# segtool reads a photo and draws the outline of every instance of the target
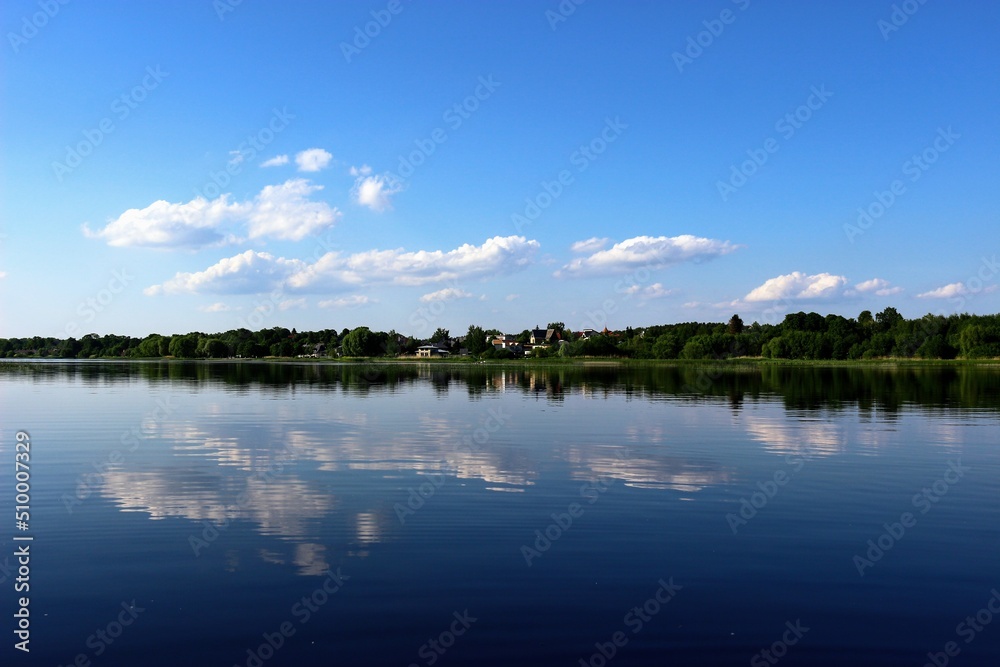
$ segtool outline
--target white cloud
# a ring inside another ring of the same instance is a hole
[[[916,295],[919,298],[947,298],[968,295],[970,292],[964,283],[960,282],[956,282]]]
[[[420,302],[447,301],[463,298],[470,298],[474,296],[470,292],[457,288],[449,287],[430,293],[422,295],[419,299]]]
[[[589,276],[620,272],[643,267],[651,269],[655,269],[682,262],[706,260],[735,251],[739,246],[729,242],[687,235],[673,237],[661,237],[638,236],[618,243],[606,250],[600,250],[587,257],[574,259],[554,275]]]
[[[233,166],[241,164],[245,160],[245,156],[243,152],[238,150],[232,150],[229,152],[230,158],[228,161],[229,165]]]
[[[829,298],[842,295],[842,289],[847,282],[846,277],[824,273],[809,275],[797,271],[792,273],[767,280],[744,297],[744,301],[751,302],[786,300],[797,300]]]
[[[965,283],[958,282],[950,284],[916,295],[919,298],[948,298],[975,294],[980,292],[985,293],[993,293],[1000,289],[1000,285],[990,285],[980,290],[978,289],[974,290],[969,288]]]
[[[647,299],[654,298],[660,298],[676,294],[680,290],[672,288],[667,289],[660,283],[655,283],[640,291],[640,296]]]
[[[207,313],[213,313],[228,312],[241,309],[238,307],[234,307],[221,302],[217,302],[210,305],[199,307],[199,311]]]
[[[307,305],[307,300],[303,297],[301,298],[281,300],[278,304],[279,310],[284,311],[292,309],[305,309]]]
[[[267,186],[256,196],[248,218],[249,234],[251,238],[269,237],[277,239],[298,241],[307,236],[320,231],[334,224],[341,216],[340,212],[324,202],[311,201],[307,198],[314,192],[321,190],[322,186],[310,184],[307,179],[294,179],[277,186]]]
[[[295,159],[299,171],[304,172],[316,172],[328,167],[334,155],[323,149],[319,148],[312,148],[300,152],[296,154]]]
[[[903,292],[903,287],[890,287],[890,283],[884,279],[874,278],[855,285],[853,291],[847,293],[873,293],[878,296],[890,296]]]
[[[366,176],[372,173],[372,169],[369,165],[365,164],[360,167],[352,166],[349,171],[350,175],[356,177],[362,176]]]
[[[511,302],[519,298],[520,298],[520,294],[513,293],[511,294],[506,295],[505,300],[509,302]]]
[[[610,239],[606,238],[591,237],[591,238],[573,243],[570,247],[570,250],[575,253],[591,253],[596,252],[605,248]]]
[[[390,283],[404,285],[419,285],[450,280],[466,280],[515,272],[529,265],[539,246],[537,241],[518,236],[488,238],[481,246],[466,244],[447,252],[438,250],[408,252],[402,249],[386,250],[372,250],[345,256],[338,252],[329,252],[289,279],[291,288],[303,291],[328,289],[338,287],[371,283]]]
[[[327,300],[323,300],[318,302],[319,307],[324,308],[356,307],[377,302],[365,295],[352,295],[350,296]]]
[[[225,258],[203,271],[191,273],[185,272],[178,273],[171,279],[162,284],[149,287],[144,290],[145,294],[151,296],[162,294],[197,293],[220,294],[257,294],[278,289],[290,275],[304,267],[304,262],[275,257],[267,253],[249,250],[230,258]]]
[[[86,237],[104,239],[109,245],[118,247],[135,246],[170,249],[183,248],[193,249],[241,241],[234,228],[240,223],[246,223],[250,238],[272,238],[297,241],[334,224],[342,214],[324,202],[309,200],[309,195],[323,188],[303,179],[291,179],[282,184],[267,186],[251,201],[230,203],[228,193],[210,201],[200,196],[186,203],[172,203],[160,200],[142,209],[129,209],[98,231],[93,231],[85,224],[82,231]]]
[[[276,257],[268,253],[249,250],[233,257],[223,259],[203,271],[191,273],[179,273],[163,284],[151,286],[143,292],[148,295],[188,293],[241,294],[257,294],[274,290],[304,293],[314,293],[372,284],[420,285],[451,280],[471,280],[516,272],[530,265],[540,243],[518,236],[488,238],[481,246],[466,244],[450,251],[434,251],[374,250],[348,255],[330,251],[311,264],[301,260]]]
[[[356,203],[367,207],[376,212],[382,212],[392,208],[390,198],[401,191],[401,187],[392,184],[384,175],[366,175],[358,178],[352,191]]]
[[[6,278],[8,274],[4,271],[0,271],[0,279]]]
[[[628,296],[638,296],[643,299],[659,298],[669,296],[680,291],[676,289],[665,289],[661,283],[655,283],[644,288],[637,284],[634,284],[629,287],[621,291]]]
[[[281,166],[285,165],[289,163],[289,157],[286,153],[281,155],[278,155],[262,162],[259,166],[263,168]]]
[[[158,248],[196,248],[232,242],[235,238],[222,232],[220,228],[245,215],[248,206],[244,203],[230,203],[226,193],[211,201],[200,196],[186,203],[172,203],[162,200],[157,201],[142,209],[129,209],[98,231],[92,231],[87,224],[83,224],[83,234],[89,238],[103,238],[111,247],[140,246]]]

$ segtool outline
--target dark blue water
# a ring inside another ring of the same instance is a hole
[[[456,369],[427,366],[48,364],[0,364],[2,514],[3,570],[3,665],[581,665],[893,665],[914,664],[1000,665],[1000,398],[997,369],[746,369],[725,373],[688,368]],[[17,603],[14,535],[30,536],[30,655],[14,649]],[[28,532],[15,529],[15,432],[31,436],[31,518]]]

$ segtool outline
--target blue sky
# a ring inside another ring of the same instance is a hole
[[[714,2],[348,2],[182,1],[93,3],[13,0],[3,6],[2,183],[0,257],[0,336],[169,333],[283,326],[308,329],[368,326],[426,337],[438,326],[461,332],[471,323],[513,332],[559,319],[575,329],[705,320],[779,321],[790,310],[855,315],[893,305],[905,314],[1000,311],[996,200],[1000,8],[991,2],[811,3],[718,0]]]

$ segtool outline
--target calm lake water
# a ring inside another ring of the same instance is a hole
[[[86,665],[523,665],[923,665],[933,658],[955,665],[1000,665],[1000,368],[745,368],[722,372],[696,367],[505,369],[405,365],[49,363],[0,363],[0,472],[7,523],[2,532],[3,664]],[[31,534],[31,655],[14,650],[14,535]],[[15,432],[31,435],[31,522],[26,534],[13,521]]]

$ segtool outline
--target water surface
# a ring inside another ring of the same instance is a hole
[[[765,648],[789,665],[921,665],[951,642],[961,651],[951,664],[1000,664],[1000,624],[959,625],[986,607],[1000,583],[1000,456],[997,448],[1000,371],[977,367],[891,368],[750,367],[723,371],[706,366],[622,368],[604,365],[527,369],[426,365],[47,362],[0,364],[3,502],[13,506],[14,433],[23,428],[32,440],[31,656],[2,648],[24,664],[70,665],[81,654],[95,665],[572,665],[614,662],[624,665],[761,665]],[[12,577],[3,582],[5,637],[15,608]]]

